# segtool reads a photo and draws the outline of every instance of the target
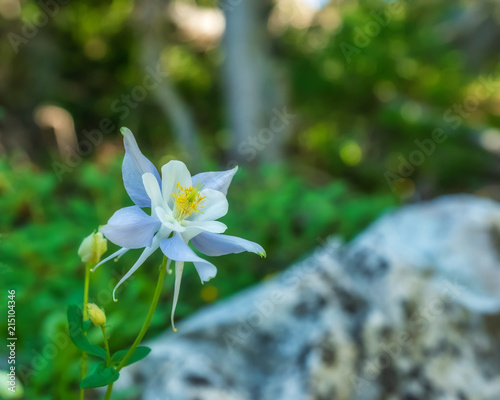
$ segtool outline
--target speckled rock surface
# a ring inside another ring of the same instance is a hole
[[[448,196],[429,202],[405,207],[380,219],[348,245],[330,239],[301,261],[276,278],[203,310],[179,325],[177,334],[167,333],[150,343],[154,351],[148,358],[132,367],[122,383],[141,382],[144,400],[412,400],[421,399],[500,400],[500,206],[491,201],[471,196]]]

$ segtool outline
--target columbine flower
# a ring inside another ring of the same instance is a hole
[[[108,239],[122,248],[99,263],[94,268],[111,259],[122,255],[130,249],[145,248],[138,260],[116,286],[113,292],[113,298],[118,287],[138,269],[151,254],[160,248],[168,259],[175,261],[175,286],[171,321],[175,332],[173,317],[178,298],[182,274],[185,262],[193,262],[196,269],[203,283],[216,276],[217,269],[214,265],[198,256],[188,245],[190,240],[196,250],[209,256],[216,256],[247,251],[265,256],[265,250],[256,243],[233,236],[221,235],[228,227],[217,220],[227,214],[228,208],[226,193],[237,168],[226,171],[201,173],[192,177],[184,163],[177,161],[170,161],[161,168],[162,180],[154,166],[140,151],[130,129],[121,128],[126,152],[122,168],[124,185],[127,192],[136,205],[118,210],[100,230]],[[141,208],[151,207],[151,215],[146,214]]]

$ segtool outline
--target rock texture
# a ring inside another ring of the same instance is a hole
[[[131,368],[129,378],[142,383],[144,400],[412,400],[422,399],[500,400],[500,206],[491,201],[471,196],[449,196],[425,203],[405,207],[383,217],[348,245],[330,239],[302,261],[274,279],[201,311],[180,325],[178,334],[168,333],[151,343],[154,351],[146,360]]]

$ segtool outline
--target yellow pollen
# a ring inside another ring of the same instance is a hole
[[[203,185],[198,184],[194,187],[184,187],[178,182],[176,186],[178,189],[178,194],[172,193],[174,197],[175,201],[174,210],[174,216],[179,222],[190,216],[195,212],[202,212],[201,209],[205,207],[199,204],[206,198],[200,194]]]

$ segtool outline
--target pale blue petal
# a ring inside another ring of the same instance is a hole
[[[253,252],[263,257],[267,256],[265,251],[259,244],[238,237],[207,232],[203,232],[192,239],[192,243],[197,250],[209,256],[219,256],[229,254],[247,252]]]
[[[210,280],[216,276],[217,272],[217,268],[212,264],[207,261],[200,258],[200,262],[193,262],[196,269],[201,280],[202,284]]]
[[[167,257],[175,261],[193,262],[200,277],[202,282],[203,283],[216,276],[217,270],[215,266],[209,262],[199,257],[183,240],[179,233],[175,232],[173,237],[161,242],[161,249]]]
[[[122,247],[129,249],[148,247],[151,246],[154,234],[162,224],[159,220],[148,215],[141,209],[137,206],[131,206],[119,210],[111,217],[106,225],[100,228],[100,231],[112,242]]]
[[[127,192],[134,203],[140,207],[151,207],[151,200],[147,194],[143,184],[142,175],[149,172],[153,174],[158,181],[159,185],[161,185],[161,180],[158,172],[154,165],[142,154],[132,133],[128,128],[123,127],[120,130],[124,138],[125,155],[123,161],[122,170],[124,185]]]
[[[221,192],[226,195],[229,187],[231,183],[233,177],[237,171],[239,167],[236,167],[230,170],[217,172],[208,172],[200,173],[192,177],[193,182],[193,186],[199,183],[203,184],[204,188],[217,190]]]

